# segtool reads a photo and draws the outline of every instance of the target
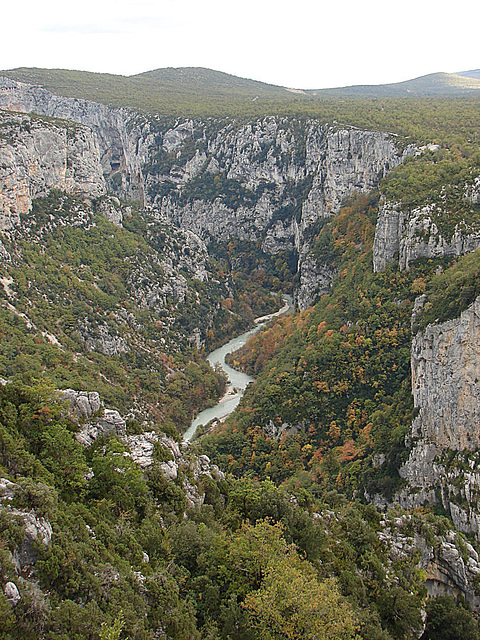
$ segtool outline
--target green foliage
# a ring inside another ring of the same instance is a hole
[[[48,389],[11,383],[0,388],[0,414],[9,431],[32,456],[35,476],[15,477],[13,462],[5,453],[4,464],[17,486],[12,506],[47,517],[54,528],[50,546],[37,545],[35,570],[39,588],[21,584],[22,601],[14,608],[1,600],[12,638],[26,640],[35,637],[86,640],[114,637],[147,640],[162,632],[171,638],[252,639],[287,637],[364,638],[399,638],[416,626],[423,598],[413,556],[393,565],[376,533],[381,519],[374,508],[338,503],[335,512],[299,487],[292,487],[298,498],[270,482],[228,478],[219,483],[208,476],[197,478],[197,487],[205,492],[204,506],[187,509],[186,480],[190,471],[188,458],[175,483],[165,478],[157,461],[143,472],[124,452],[124,444],[114,437],[99,440],[88,449],[81,449],[81,462],[91,470],[83,489],[74,495],[64,491],[64,476],[44,472],[42,450],[36,448],[43,432],[52,425],[62,426],[62,407]],[[17,549],[24,537],[23,522],[0,507],[0,583],[15,577],[4,551]],[[399,627],[391,618],[392,606],[402,623]],[[395,602],[386,601],[384,593],[394,593]]]
[[[467,201],[465,197],[465,184],[470,184],[480,171],[480,154],[474,145],[467,144],[459,148],[449,149],[443,148],[431,151],[427,151],[420,155],[409,158],[395,169],[382,181],[381,186],[382,193],[390,200],[399,201],[408,209],[429,204],[437,204],[450,208],[459,204],[464,209],[456,212],[465,214],[468,210],[476,213],[478,219],[478,208]]]
[[[348,502],[346,496],[381,493],[390,497],[401,484],[397,471],[407,453],[403,442],[414,412],[410,388],[410,315],[416,294],[428,294],[420,323],[454,316],[477,296],[478,256],[466,256],[447,269],[447,261],[418,261],[407,274],[391,269],[373,275],[371,252],[379,194],[353,195],[337,217],[319,222],[308,238],[313,256],[336,273],[331,292],[302,314],[286,317],[258,335],[234,361],[258,377],[238,411],[217,434],[206,437],[200,446],[234,476],[218,482],[205,473],[198,477],[188,456],[174,483],[165,477],[161,465],[172,456],[162,445],[156,447],[153,464],[141,471],[116,437],[101,438],[87,451],[74,438],[79,425],[68,420],[53,390],[62,386],[98,390],[106,401],[122,410],[135,408],[128,433],[140,432],[146,415],[172,436],[189,423],[193,414],[220,396],[226,382],[206,365],[187,337],[197,328],[208,349],[251,324],[254,317],[276,310],[281,300],[269,292],[290,292],[297,266],[294,253],[264,254],[259,243],[235,240],[210,245],[209,279],[199,282],[178,261],[178,271],[186,283],[185,297],[169,293],[160,257],[166,255],[174,263],[184,250],[182,236],[135,209],[119,229],[97,214],[101,207],[55,191],[35,202],[16,237],[2,239],[14,259],[5,265],[0,314],[0,373],[14,382],[0,386],[0,463],[3,474],[17,484],[11,506],[50,520],[54,531],[51,544],[36,546],[35,582],[19,582],[22,599],[14,609],[3,595],[3,585],[16,575],[10,556],[24,541],[25,522],[0,507],[0,612],[5,640],[95,640],[173,638],[180,640],[271,640],[275,638],[355,638],[385,640],[419,637],[426,594],[416,555],[395,555],[378,534],[385,523],[373,507]],[[17,71],[24,80],[39,78],[53,89],[61,79],[68,93],[170,115],[130,117],[150,123],[155,136],[176,121],[172,115],[237,114],[236,126],[259,114],[295,114],[289,122],[298,144],[292,154],[303,158],[305,141],[300,132],[307,117],[397,133],[403,146],[410,141],[440,142],[441,149],[411,159],[382,182],[382,194],[410,209],[427,204],[441,233],[451,232],[457,224],[477,225],[479,209],[464,194],[478,173],[478,100],[320,99],[314,96],[293,96],[275,88],[210,77],[215,87],[205,91],[188,71],[189,89],[158,73],[124,79],[58,71]],[[176,167],[205,149],[203,139],[193,136],[173,153],[160,150],[146,169],[166,178],[150,195],[221,200],[229,207],[252,206],[272,185],[265,181],[255,193],[223,174],[194,177],[179,196],[171,179]],[[425,638],[479,636],[473,617],[461,602],[430,600]],[[295,188],[287,181],[284,191],[291,204],[277,211],[271,224],[298,217],[311,183],[306,181]],[[446,526],[444,519],[420,516],[404,523],[432,544]],[[98,347],[102,333],[127,348],[112,355]],[[203,507],[192,507],[192,490],[203,494]],[[257,153],[260,161],[273,152],[267,143]],[[227,121],[211,119],[205,126],[214,129]],[[293,156],[277,153],[278,167]],[[431,279],[439,265],[445,271]]]
[[[425,631],[421,637],[422,640],[477,640],[480,636],[480,631],[478,622],[472,614],[467,603],[460,598],[456,600],[451,595],[444,595],[429,599],[426,606],[427,616]]]
[[[426,288],[426,300],[415,320],[414,331],[423,330],[429,324],[446,321],[459,316],[480,294],[480,251],[477,250],[460,258],[451,266],[432,277]]]
[[[372,452],[384,451],[390,462],[373,474],[378,485],[391,492],[399,480],[396,470],[400,457],[405,454],[403,439],[412,416],[412,400],[409,390],[410,368],[410,318],[412,303],[410,288],[415,276],[414,271],[401,274],[388,270],[380,274],[372,274],[370,248],[372,244],[377,194],[354,196],[337,217],[322,225],[313,246],[319,260],[324,259],[339,272],[330,294],[322,297],[316,306],[295,317],[286,317],[251,339],[244,349],[233,356],[233,361],[257,377],[255,385],[247,391],[238,411],[217,434],[205,437],[202,442],[206,451],[237,475],[252,473],[256,477],[284,481],[294,476],[298,485],[316,492],[323,490],[333,481],[339,490],[350,492],[363,483],[364,474],[373,488],[370,458]]]
[[[42,85],[56,93],[77,98],[85,98],[114,106],[128,107],[144,113],[156,114],[156,120],[168,118],[210,116],[219,117],[232,116],[237,119],[277,115],[289,115],[318,118],[327,123],[337,122],[364,128],[391,132],[427,143],[440,141],[449,145],[462,141],[478,139],[478,98],[463,92],[461,97],[419,97],[417,91],[406,93],[404,88],[401,97],[394,97],[388,92],[375,95],[357,96],[325,90],[317,93],[293,94],[282,88],[251,81],[204,69],[164,69],[129,77],[75,71],[20,68],[9,71],[2,71],[2,75],[24,82]]]
[[[0,290],[5,302],[0,312],[0,372],[4,377],[16,376],[28,383],[47,376],[55,387],[96,389],[106,401],[122,410],[130,410],[134,404],[140,417],[148,416],[183,431],[198,410],[213,403],[223,391],[224,379],[213,371],[187,339],[196,328],[208,345],[222,340],[239,326],[245,327],[253,317],[247,300],[237,303],[236,324],[222,326],[223,310],[219,302],[227,297],[226,290],[219,280],[210,279],[204,282],[189,277],[187,294],[181,300],[154,298],[149,306],[142,301],[166,282],[160,257],[165,253],[174,260],[181,260],[184,249],[182,235],[161,224],[141,218],[136,212],[124,220],[124,228],[115,227],[102,216],[94,213],[97,203],[91,206],[72,196],[53,190],[48,196],[33,201],[33,215],[24,220],[22,230],[10,248],[16,258],[10,266],[5,265],[5,277],[12,279],[11,290]],[[103,343],[120,345],[113,354]],[[81,478],[70,480],[72,491]],[[44,447],[48,448],[48,434],[44,433]],[[50,467],[62,463],[52,459]],[[50,442],[58,436],[50,434]]]
[[[184,201],[191,199],[203,199],[209,201],[220,199],[225,206],[236,210],[240,205],[251,207],[255,204],[256,200],[255,194],[247,189],[239,182],[235,180],[227,178],[219,174],[204,173],[188,181],[182,192],[181,200]]]
[[[100,640],[119,640],[124,625],[123,612],[121,611],[111,626],[108,626],[104,623],[102,623],[102,628],[100,634]]]

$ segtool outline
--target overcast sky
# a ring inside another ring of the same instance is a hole
[[[200,66],[287,87],[310,89],[358,84],[377,84],[400,81],[439,71],[452,72],[480,68],[479,27],[480,3],[473,0],[459,0],[447,4],[432,0],[405,0],[398,2],[383,0],[294,0],[286,4],[280,0],[110,0],[33,0],[11,1],[2,4],[2,37],[0,43],[0,70],[23,66],[73,69],[129,75],[164,67]]]

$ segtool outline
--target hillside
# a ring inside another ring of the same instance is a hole
[[[338,103],[338,99],[361,100],[403,98],[413,99],[466,97],[470,95],[476,96],[480,85],[476,76],[456,74],[437,73],[395,84],[360,86],[315,90],[292,90],[207,69],[193,67],[159,69],[128,77],[79,71],[51,69],[22,68],[0,71],[1,76],[30,84],[41,86],[61,96],[87,99],[117,107],[127,107],[149,113],[206,116],[218,116],[227,115],[248,116],[266,114],[303,114],[312,116],[332,118],[331,111],[339,110],[334,118],[341,118],[345,107]]]
[[[27,83],[42,86],[53,92],[66,97],[84,98],[116,107],[126,107],[148,112],[165,113],[175,112],[183,115],[208,113],[214,115],[231,112],[232,108],[242,111],[254,111],[257,107],[256,103],[260,102],[260,109],[273,109],[291,101],[291,95],[283,88],[251,80],[242,79],[228,74],[201,68],[160,69],[129,77],[58,69],[37,69],[21,68],[0,73],[3,76]]]
[[[474,70],[459,72],[455,75],[457,75],[470,78],[479,79],[480,77],[480,69],[476,69]]]
[[[306,91],[306,93],[320,97],[378,98],[423,97],[459,97],[471,93],[477,94],[480,89],[480,78],[471,72],[466,72],[462,74],[435,73],[402,82],[382,85],[359,85],[347,87]]]
[[[281,89],[206,70],[157,70],[130,78],[45,70],[22,70],[22,83],[10,76],[0,78],[0,627],[1,640],[404,640],[479,640],[480,440],[480,364],[480,152],[478,138],[478,97],[325,99],[283,94]],[[190,444],[181,435],[197,411],[221,397],[226,379],[205,363],[205,353],[281,305],[280,293],[292,293],[298,311],[273,322],[232,357],[233,364],[255,375],[236,412]]]

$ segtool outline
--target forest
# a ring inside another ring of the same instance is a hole
[[[57,190],[37,199],[19,228],[0,237],[9,258],[2,261],[0,329],[0,640],[414,640],[474,640],[480,638],[477,602],[480,594],[477,539],[472,533],[456,531],[450,514],[438,503],[405,510],[392,498],[406,485],[398,470],[410,453],[408,433],[417,414],[411,387],[411,339],[428,325],[456,318],[479,296],[480,252],[417,258],[400,270],[397,258],[377,274],[372,265],[376,222],[385,201],[401,202],[406,214],[429,205],[438,230],[446,236],[458,228],[477,230],[480,206],[467,189],[480,177],[477,99],[365,99],[285,101],[272,94],[269,104],[235,101],[229,104],[182,100],[183,114],[228,118],[236,108],[238,121],[255,117],[258,111],[323,119],[402,135],[399,145],[435,143],[384,176],[377,189],[346,198],[338,214],[320,220],[309,232],[309,254],[335,272],[331,286],[308,309],[274,320],[231,357],[232,365],[256,377],[234,414],[187,446],[181,436],[196,413],[221,398],[227,380],[205,362],[206,353],[252,325],[255,317],[277,310],[283,293],[292,293],[298,285],[298,254],[292,251],[266,252],[260,242],[236,238],[208,242],[208,252],[195,254],[182,230],[161,221],[136,202],[121,202],[129,212],[119,227],[102,216],[102,197],[90,202]],[[463,565],[478,568],[462,593],[456,588],[433,594],[426,556],[440,563],[445,548]],[[193,178],[181,197],[223,198],[234,210],[251,195],[236,181],[220,175],[208,182]],[[80,436],[114,409],[124,417],[124,432],[96,432],[87,446]],[[93,413],[74,411],[62,392],[98,393],[101,401]],[[169,119],[179,106],[164,96],[148,102],[140,79],[137,98]],[[174,158],[160,151],[153,163],[166,172]],[[199,262],[208,277],[195,276]],[[372,495],[385,501],[374,505]]]

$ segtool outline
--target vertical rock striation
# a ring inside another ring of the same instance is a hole
[[[106,188],[100,163],[98,146],[92,132],[86,127],[37,118],[25,115],[0,112],[0,230],[7,230],[19,224],[20,216],[28,213],[34,198],[47,195],[51,189],[57,189],[73,194],[90,198],[95,198],[105,193]]]
[[[414,444],[409,459],[400,470],[400,474],[408,485],[395,497],[402,505],[409,508],[427,503],[440,503],[451,515],[458,530],[480,534],[480,409],[480,297],[475,302],[456,319],[437,325],[431,325],[414,337],[412,348],[412,389],[418,414],[413,423],[409,439]]]
[[[465,219],[457,224],[453,229],[443,228],[452,214],[441,206],[431,204],[409,210],[400,203],[386,201],[380,208],[376,227],[373,251],[373,266],[376,273],[382,271],[391,262],[396,261],[401,269],[408,269],[411,262],[419,258],[441,258],[449,256],[460,256],[480,248],[480,228],[473,221],[470,225]],[[475,185],[464,185],[471,203],[476,204],[476,194]]]

